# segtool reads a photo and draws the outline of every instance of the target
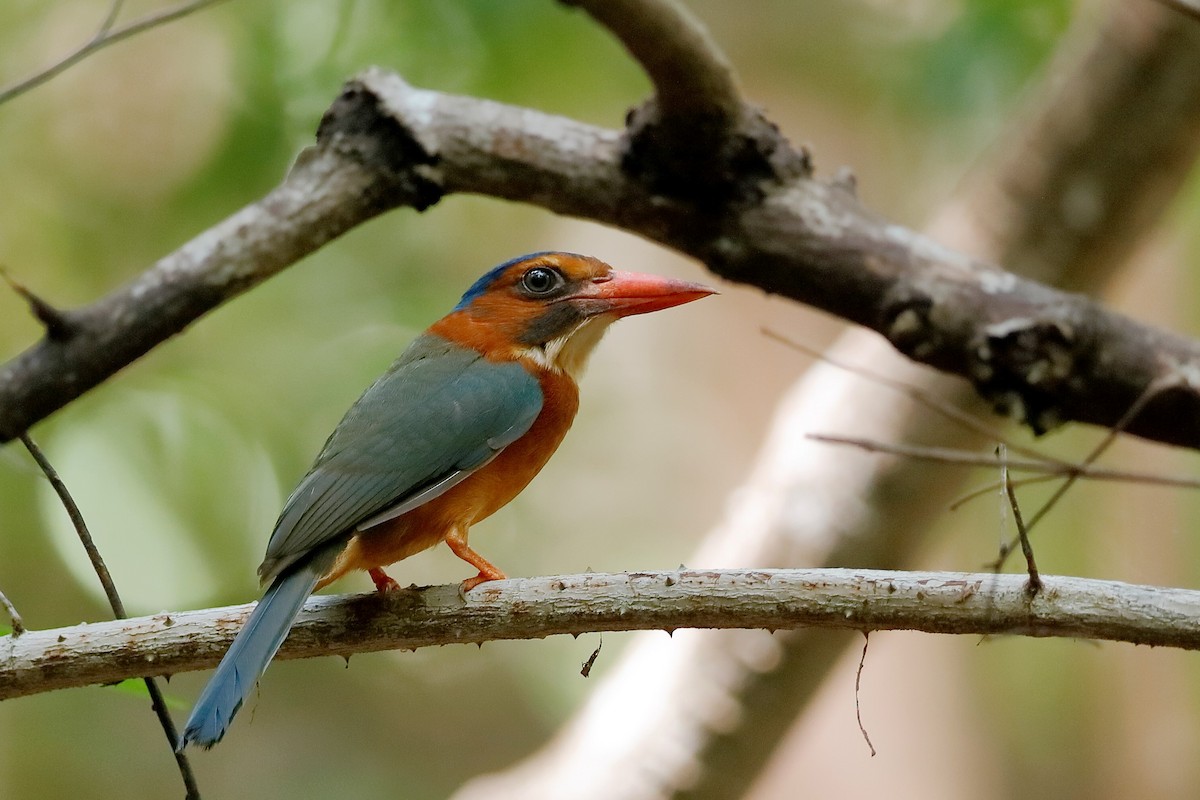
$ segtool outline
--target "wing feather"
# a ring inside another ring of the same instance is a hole
[[[436,497],[494,458],[499,451],[529,430],[541,409],[543,397],[537,380],[518,364],[489,362],[477,352],[428,333],[418,338],[380,379],[361,396],[330,436],[312,468],[286,502],[267,547],[259,575],[266,581],[311,551],[352,533],[365,520],[376,524]]]

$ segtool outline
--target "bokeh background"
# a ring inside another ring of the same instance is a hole
[[[101,52],[45,86],[0,107],[0,262],[16,280],[63,307],[90,302],[274,186],[346,78],[372,63],[394,69],[415,85],[504,100],[615,127],[650,87],[617,44],[586,17],[547,0],[235,0]],[[489,265],[530,250],[567,249],[595,254],[621,267],[706,279],[701,266],[622,232],[487,198],[452,196],[423,214],[399,210],[360,228],[201,321],[33,431],[77,497],[132,614],[246,602],[259,596],[254,571],[280,504],[346,408],[417,332],[444,312]],[[1193,797],[1200,778],[1200,671],[1192,654],[1065,641],[991,640],[874,634],[860,703],[879,756],[870,759],[854,718],[855,652],[839,665],[754,792],[760,798],[879,790],[932,797]],[[719,298],[617,326],[591,362],[580,419],[557,458],[521,498],[473,533],[473,544],[513,575],[675,567],[686,560],[754,458],[778,393],[806,369],[806,360],[760,334],[765,325],[818,347],[839,330],[828,317],[747,289],[725,286]],[[1103,13],[1102,2],[908,0],[762,0],[751,6],[707,0],[690,3],[738,68],[746,93],[814,153],[820,174],[853,165],[864,202],[903,224],[919,226],[999,137],[1073,19]],[[221,747],[192,757],[206,797],[445,797],[470,776],[501,768],[545,741],[590,688],[578,670],[598,641],[584,637],[277,663]],[[144,695],[124,686],[71,690],[0,703],[0,798],[179,796],[179,779]],[[1039,561],[1046,571],[1182,586],[1199,584],[1196,497],[1153,487],[1078,487],[1039,535]],[[36,629],[107,618],[110,613],[63,513],[22,449],[0,449],[0,586]],[[1108,300],[1133,315],[1196,336],[1200,184],[1193,179]],[[110,5],[102,0],[0,2],[0,84],[19,79],[89,38]],[[994,499],[952,513],[930,537],[921,568],[976,569],[993,556],[1001,527]],[[15,356],[41,334],[20,300],[0,288],[0,359]],[[465,568],[442,547],[391,569],[401,584],[460,581]],[[1110,463],[1195,473],[1194,456],[1124,441],[1108,456]],[[181,720],[208,675],[177,675],[166,688]],[[1075,429],[1048,438],[1054,453],[1079,455],[1100,434]],[[626,639],[610,634],[592,676],[602,675]],[[367,591],[366,576],[344,580],[333,591]],[[127,2],[127,18],[165,5]]]

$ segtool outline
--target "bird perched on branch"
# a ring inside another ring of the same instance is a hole
[[[367,570],[380,592],[397,587],[381,568],[442,542],[479,572],[462,583],[463,591],[506,576],[468,545],[469,528],[509,502],[532,480],[559,446],[579,407],[576,381],[587,358],[609,325],[619,318],[673,307],[714,293],[697,283],[617,271],[593,257],[546,251],[511,260],[487,272],[464,295],[456,307],[415,340],[383,376],[358,399],[332,433],[309,473],[288,498],[270,539],[258,573],[267,590],[198,699],[178,744],[210,747],[218,742],[285,638],[308,595],[352,570]]]

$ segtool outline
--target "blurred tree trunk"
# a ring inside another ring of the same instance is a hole
[[[1074,291],[1100,292],[1159,219],[1189,173],[1200,143],[1200,27],[1195,20],[1150,3],[1118,3],[1099,30],[1083,23],[1047,70],[1044,85],[989,158],[929,225],[929,235],[946,245]],[[514,798],[737,798],[745,794],[844,648],[858,637],[811,630],[772,634],[749,631],[679,631],[669,644],[653,632],[642,634],[576,715],[544,749],[507,772],[476,779],[455,796],[459,800]],[[687,563],[695,565],[907,567],[933,521],[961,489],[961,481],[941,467],[829,448],[805,438],[808,431],[848,431],[875,441],[916,441],[966,449],[986,447],[990,442],[973,432],[953,427],[908,396],[826,364],[816,364],[782,401],[755,470],[734,494],[729,513]],[[869,332],[852,329],[831,349],[830,356],[981,415],[987,412],[963,383],[916,369]]]

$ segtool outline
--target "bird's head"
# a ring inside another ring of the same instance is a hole
[[[596,258],[562,252],[543,252],[516,258],[487,272],[465,293],[453,312],[434,326],[433,331],[462,344],[476,348],[492,359],[529,360],[544,368],[577,376],[608,326],[621,317],[651,312],[690,302],[716,292],[701,284],[650,275],[618,271]]]

